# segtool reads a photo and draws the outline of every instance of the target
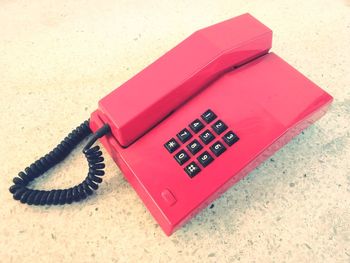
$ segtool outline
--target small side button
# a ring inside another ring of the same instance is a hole
[[[162,198],[165,202],[167,204],[170,206],[174,205],[177,201],[173,194],[169,191],[171,190],[166,189],[161,192],[161,196]]]

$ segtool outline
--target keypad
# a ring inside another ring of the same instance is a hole
[[[177,136],[182,143],[184,143],[188,141],[192,136],[192,135],[186,127],[185,129],[181,130],[177,135]]]
[[[227,150],[227,146],[232,146],[240,139],[221,119],[217,119],[217,115],[211,110],[209,109],[202,114],[201,115],[201,120],[197,118],[192,121],[190,119],[188,126],[183,128],[176,136],[176,138],[172,138],[163,145],[166,149],[181,166],[184,165],[184,170],[190,178],[195,177],[204,168],[215,161],[217,158]]]
[[[217,121],[211,126],[214,131],[219,135],[224,132],[227,128],[226,124],[224,123],[220,120]]]
[[[191,178],[198,174],[201,170],[198,165],[194,162],[192,162],[184,168],[185,171]]]
[[[202,153],[197,159],[203,167],[206,167],[208,165],[214,160],[212,156],[206,151]]]
[[[204,128],[204,124],[198,119],[195,120],[189,125],[192,131],[196,133],[197,133]]]
[[[204,147],[197,141],[199,140],[194,139],[196,140],[194,140],[188,145],[187,146],[188,150],[194,155],[202,149]]]
[[[181,165],[188,161],[190,158],[190,156],[183,150],[179,151],[177,154],[176,153],[174,157],[179,164]]]

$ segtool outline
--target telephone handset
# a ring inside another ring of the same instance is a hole
[[[104,164],[101,150],[93,145],[98,138],[164,231],[168,236],[174,231],[285,144],[292,138],[323,115],[332,101],[332,97],[272,52],[268,54],[272,41],[272,31],[249,14],[245,14],[200,30],[196,32],[121,86],[99,101],[98,109],[91,114],[91,119],[78,127],[70,134],[51,152],[28,167],[15,178],[10,190],[16,200],[29,204],[44,205],[69,203],[83,199],[92,194],[102,180]],[[91,136],[83,151],[89,163],[89,173],[82,183],[70,189],[46,191],[34,190],[27,187],[28,183],[62,160],[86,136]]]
[[[110,124],[113,135],[120,144],[125,147],[131,144],[192,96],[206,87],[206,85],[225,72],[246,62],[267,53],[271,46],[273,32],[250,15],[246,14],[197,31],[189,37],[125,83],[100,100],[99,105],[100,117]]]

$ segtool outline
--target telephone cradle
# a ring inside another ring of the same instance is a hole
[[[102,180],[104,164],[98,146],[90,148],[98,138],[150,212],[166,234],[170,235],[284,145],[324,114],[333,100],[331,96],[270,50],[272,42],[272,31],[248,13],[239,16],[197,31],[143,70],[99,101],[97,110],[92,113],[90,118],[75,130],[51,152],[21,172],[10,189],[15,199],[28,204],[62,204],[80,200],[91,194]],[[26,184],[43,173],[65,157],[78,142],[93,131],[94,135],[83,151],[89,162],[89,174],[81,184],[66,190],[41,191],[26,188]]]

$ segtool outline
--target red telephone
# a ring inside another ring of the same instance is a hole
[[[166,234],[169,235],[188,220],[300,132],[324,114],[332,101],[332,97],[276,55],[268,52],[271,47],[272,31],[249,14],[245,14],[237,17],[197,31],[189,37],[121,86],[100,100],[98,109],[92,113],[89,125],[92,131],[98,133],[104,128],[104,133],[97,136],[124,174]],[[40,203],[43,194],[35,200]],[[57,198],[64,194],[56,192]],[[99,163],[95,161],[90,168]]]

